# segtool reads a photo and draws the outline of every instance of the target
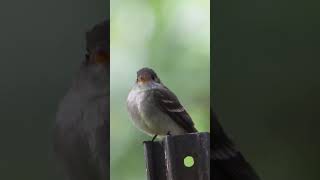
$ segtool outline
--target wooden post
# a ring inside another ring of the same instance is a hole
[[[144,148],[146,165],[147,175],[148,180],[210,180],[210,133],[192,133],[190,134],[181,135],[175,136],[167,136],[161,141],[154,142],[150,141],[144,142]],[[191,167],[187,167],[185,164],[186,157],[193,162],[193,166],[191,162]]]

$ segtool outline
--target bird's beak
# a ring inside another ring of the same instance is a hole
[[[137,79],[137,81],[139,84],[143,84],[151,81],[152,79],[150,75],[146,73],[139,75]]]

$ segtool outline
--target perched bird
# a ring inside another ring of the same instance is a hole
[[[152,142],[157,136],[174,135],[179,135],[181,134],[197,132],[197,131],[191,118],[179,101],[175,94],[168,89],[165,85],[163,85],[156,73],[152,69],[148,68],[141,68],[137,73],[137,78],[135,83],[128,96],[127,101],[127,108],[132,120],[133,124],[139,129],[145,133],[153,137]]]
[[[211,167],[213,170],[213,179],[220,180],[258,180],[260,179],[254,170],[251,166],[245,159],[239,150],[235,146],[233,142],[230,139],[225,133],[220,124],[215,113],[211,110],[211,124],[213,136],[210,143],[211,147]]]
[[[54,150],[66,177],[69,180],[109,180],[109,100],[109,22],[106,21],[95,26],[91,31],[87,33],[87,47],[88,53],[83,63],[81,64],[80,69],[73,82],[69,90],[60,103],[56,117],[54,132]]]

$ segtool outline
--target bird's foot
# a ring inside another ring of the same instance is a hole
[[[154,136],[151,141],[154,142],[154,141],[158,135],[157,134],[155,135]]]

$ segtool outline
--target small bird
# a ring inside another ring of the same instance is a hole
[[[139,129],[148,135],[153,136],[152,141],[158,136],[162,137],[166,135],[178,135],[197,132],[197,131],[191,118],[179,101],[175,94],[168,89],[160,80],[156,73],[152,69],[148,68],[141,68],[137,73],[137,78],[135,83],[128,96],[127,101],[127,108],[132,120],[133,124]]]
[[[259,180],[260,178],[251,166],[245,159],[239,150],[235,146],[231,140],[226,134],[218,121],[216,114],[215,114],[211,108],[210,114],[211,120],[211,125],[213,133],[213,138],[211,138],[211,158],[212,162],[211,168],[213,168],[213,178],[219,180]]]
[[[106,21],[95,26],[91,31],[87,33],[87,46],[88,52],[80,67],[80,69],[73,82],[71,87],[62,100],[59,106],[54,127],[54,150],[60,166],[67,180],[108,180],[109,178],[109,104],[109,55],[108,40],[109,22]]]

